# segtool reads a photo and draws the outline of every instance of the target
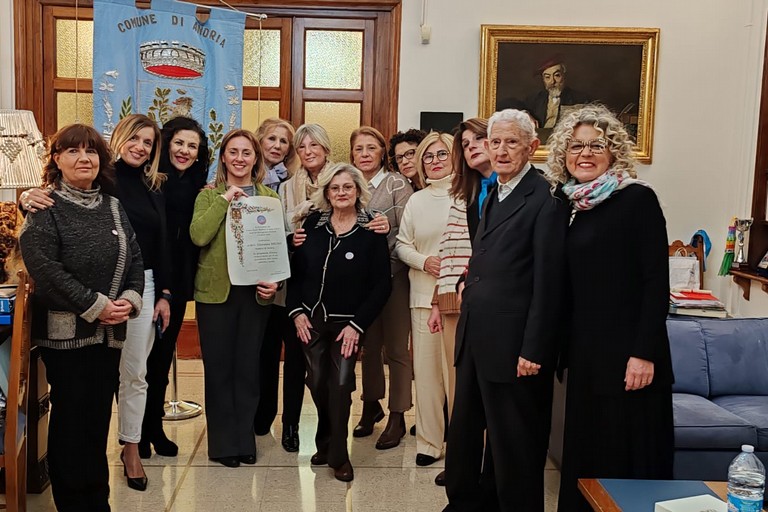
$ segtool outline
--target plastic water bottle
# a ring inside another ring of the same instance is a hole
[[[727,502],[728,506],[728,512],[762,512],[765,482],[765,469],[762,463],[754,454],[754,447],[750,445],[742,445],[742,452],[731,463],[728,470]]]

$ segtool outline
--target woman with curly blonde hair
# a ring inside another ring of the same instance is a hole
[[[577,489],[578,478],[671,479],[673,458],[672,377],[670,350],[665,321],[668,307],[668,245],[665,220],[657,196],[648,184],[636,178],[630,138],[620,121],[603,105],[589,105],[562,118],[549,140],[550,178],[559,183],[571,203],[572,217],[566,243],[566,259],[569,271],[568,344],[561,360],[568,373],[563,461],[558,511],[587,511],[591,509]]]

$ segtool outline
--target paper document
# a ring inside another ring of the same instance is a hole
[[[655,504],[654,512],[727,512],[727,505],[721,500],[709,495],[701,495],[691,497],[659,502]]]
[[[277,282],[290,278],[290,266],[288,256],[283,210],[279,198],[256,196],[254,197],[242,197],[231,202],[226,219],[226,243],[228,272],[232,285],[253,285],[260,281]]]

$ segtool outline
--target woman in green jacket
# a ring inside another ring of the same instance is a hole
[[[277,283],[262,282],[249,286],[232,285],[228,276],[226,246],[226,219],[230,201],[242,196],[267,196],[278,198],[276,193],[261,183],[264,177],[260,146],[252,133],[246,130],[235,130],[227,133],[222,142],[214,188],[203,190],[196,199],[190,233],[193,243],[201,247],[194,293],[199,334],[204,366],[206,415],[209,458],[228,467],[238,467],[240,463],[253,464],[257,461],[253,422],[259,401],[259,354],[272,300],[278,287]]]

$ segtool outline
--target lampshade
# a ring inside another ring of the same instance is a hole
[[[26,188],[39,186],[41,182],[41,174],[44,162],[45,152],[45,145],[42,135],[37,126],[33,113],[29,111],[20,110],[0,109],[0,189]]]

